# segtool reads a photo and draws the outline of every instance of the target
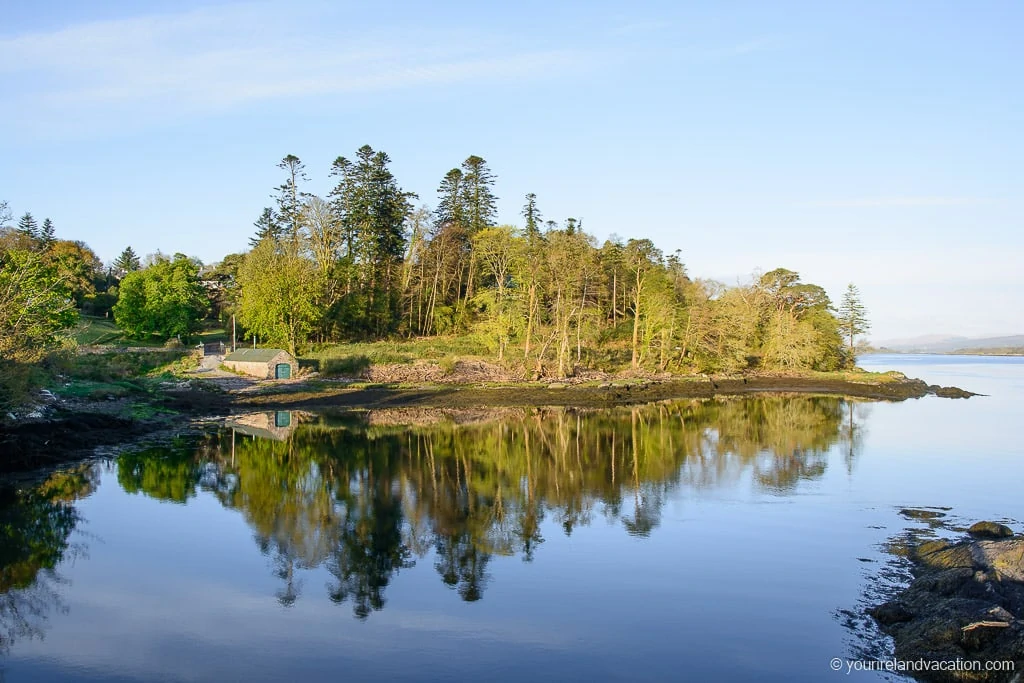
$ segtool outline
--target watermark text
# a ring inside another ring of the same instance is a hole
[[[1015,672],[1015,662],[1011,660],[997,660],[983,661],[967,659],[937,660],[927,660],[923,659],[913,660],[890,659],[876,660],[859,660],[837,658],[830,659],[829,667],[834,671],[849,674],[855,671],[866,671],[909,674],[932,672]]]

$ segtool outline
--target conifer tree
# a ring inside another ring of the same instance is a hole
[[[114,274],[119,278],[123,278],[129,273],[139,270],[141,265],[140,259],[134,251],[131,246],[127,246],[120,254],[113,263]]]
[[[487,166],[485,160],[478,156],[474,155],[467,158],[462,165],[462,201],[465,213],[466,226],[470,234],[474,234],[487,227],[495,226],[496,208],[496,197],[493,192],[493,187],[496,177]]]
[[[38,225],[36,221],[30,212],[26,212],[19,220],[17,230],[27,237],[33,240],[38,240],[40,236]]]
[[[46,218],[43,222],[39,235],[41,246],[43,250],[47,250],[52,247],[56,240],[55,235],[55,229],[50,218]]]
[[[278,242],[282,237],[282,228],[277,213],[270,207],[265,207],[260,216],[254,223],[257,230],[255,236],[249,240],[251,246],[255,247],[263,240],[268,238]]]
[[[855,355],[855,336],[866,333],[870,328],[870,323],[868,322],[866,310],[861,301],[859,290],[853,283],[849,283],[842,300],[838,313],[839,328],[844,339],[848,340],[848,346],[849,362],[853,362]]]
[[[443,178],[437,192],[439,199],[435,214],[435,225],[440,228],[446,225],[454,225],[462,228],[466,228],[466,213],[464,201],[464,179],[462,171],[456,168],[450,170]]]
[[[525,196],[526,202],[523,208],[522,214],[525,218],[525,232],[528,240],[532,245],[540,234],[540,226],[542,218],[540,211],[537,206],[535,193],[529,193]]]
[[[289,154],[277,165],[286,172],[286,178],[284,183],[276,188],[277,193],[274,197],[278,205],[278,215],[282,230],[286,237],[294,242],[298,241],[301,225],[301,219],[302,205],[306,194],[300,190],[300,184],[308,179],[306,175],[304,166],[297,156]]]

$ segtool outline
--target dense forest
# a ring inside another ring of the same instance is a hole
[[[567,377],[587,368],[656,372],[732,372],[746,370],[835,370],[852,364],[856,337],[868,328],[855,286],[850,285],[838,310],[821,287],[801,281],[799,274],[781,267],[756,276],[747,285],[731,286],[691,277],[679,252],[666,254],[644,237],[599,241],[584,231],[581,219],[544,220],[536,194],[524,196],[519,226],[497,224],[495,175],[482,157],[471,156],[439,180],[435,209],[416,205],[417,195],[403,189],[391,172],[389,155],[363,145],[352,159],[337,157],[328,172],[333,188],[323,197],[307,192],[308,178],[302,160],[289,154],[280,163],[282,182],[258,216],[248,250],[208,266],[183,254],[139,257],[130,246],[112,263],[104,265],[84,242],[58,239],[49,218],[39,225],[29,212],[15,222],[5,201],[0,207],[0,346],[6,377],[17,363],[33,364],[67,341],[62,331],[74,324],[76,312],[111,316],[130,337],[189,341],[208,319],[235,320],[239,337],[301,353],[336,342],[423,337],[472,337],[495,361],[528,377]]]

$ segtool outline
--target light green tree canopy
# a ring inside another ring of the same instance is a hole
[[[248,254],[239,268],[237,278],[240,294],[238,304],[239,319],[246,328],[269,343],[284,345],[294,355],[324,312],[315,304],[323,290],[323,277],[313,260],[305,257],[296,247],[281,244],[265,238]]]
[[[200,324],[208,309],[208,301],[206,293],[198,278],[199,267],[195,261],[182,254],[176,254],[173,258],[159,257],[148,268],[128,273],[120,284],[118,303],[112,308],[117,323],[127,335],[137,338],[155,336],[165,339],[173,337],[188,337],[199,329]]]

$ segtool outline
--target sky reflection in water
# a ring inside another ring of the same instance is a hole
[[[966,402],[926,398],[894,404],[852,402],[832,397],[782,397],[676,402],[607,411],[559,409],[430,411],[413,409],[335,414],[256,414],[200,441],[124,455],[117,462],[77,466],[55,473],[42,486],[3,492],[0,514],[5,536],[0,556],[0,629],[7,680],[263,680],[382,676],[421,680],[520,677],[622,679],[821,680],[832,657],[848,656],[850,635],[834,617],[837,608],[853,606],[884,553],[879,545],[905,525],[899,507],[943,505],[964,518],[1024,518],[1017,490],[1024,468],[1009,431],[1024,364],[1012,362],[916,365],[906,373],[993,394]],[[908,362],[914,359],[867,359],[863,364]]]

